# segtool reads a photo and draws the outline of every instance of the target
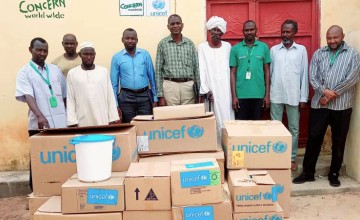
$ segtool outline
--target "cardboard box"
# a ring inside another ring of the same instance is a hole
[[[177,207],[173,206],[172,209],[173,220],[184,220],[201,219],[208,220],[206,219],[217,220],[232,220],[232,207],[231,202],[227,193],[224,190],[223,195],[223,201],[220,203],[212,204],[208,204],[200,206],[185,206]]]
[[[276,211],[276,205],[278,194],[277,189],[278,187],[267,171],[249,171],[245,169],[234,171],[229,171],[228,178],[228,183],[231,196],[233,203],[234,212],[261,212]]]
[[[168,119],[185,118],[189,118],[202,117],[206,115],[205,106],[204,102],[203,104],[190,104],[186,105],[168,106],[157,107],[153,109],[153,113],[155,121],[156,120]]]
[[[91,183],[82,182],[75,178],[71,178],[64,183],[61,188],[62,190],[62,213],[66,214],[69,213],[82,213],[115,212],[119,212],[125,210],[124,187],[124,179],[127,172],[113,172],[111,178],[107,180],[99,182]]]
[[[170,162],[154,162],[152,163],[132,163],[130,166],[125,179],[125,190],[126,210],[171,210],[171,203],[170,180]]]
[[[61,197],[59,196],[55,196],[53,197],[52,197],[39,208],[37,212],[35,212],[34,216],[34,220],[80,220],[78,219],[85,220],[122,220],[122,212],[104,213],[80,214],[62,214],[61,211]]]
[[[148,162],[157,162],[155,161],[162,162],[170,162],[174,160],[194,159],[209,158],[215,158],[220,168],[221,178],[222,185],[225,181],[225,157],[222,148],[218,148],[218,151],[214,152],[204,152],[186,153],[168,154],[164,155],[148,156],[141,157],[139,160],[139,163]]]
[[[266,212],[256,212],[250,213],[252,212],[246,213],[233,213],[233,220],[281,220],[284,218],[283,211],[281,207],[277,202],[276,204],[276,211]]]
[[[222,131],[222,139],[228,169],[238,169],[242,168],[261,169],[287,169],[291,167],[291,148],[292,150],[291,134],[280,121],[225,121],[223,130]]]
[[[190,119],[157,120],[153,120],[151,115],[139,115],[134,118],[131,123],[136,126],[137,141],[139,154],[175,153],[180,152],[191,152],[212,151],[216,151],[218,146],[217,142],[216,125],[215,118],[213,113],[207,113],[205,117]]]
[[[29,194],[27,198],[29,206],[29,210],[30,218],[31,220],[34,219],[34,214],[42,204],[43,204],[51,197],[40,197],[34,196],[34,194],[32,193],[30,194]]]
[[[116,146],[113,152],[113,166],[112,170],[118,172],[127,170],[131,162],[135,162],[138,158],[137,154],[135,126],[127,125],[113,125],[111,126],[106,126],[78,128],[50,129],[38,135],[30,137],[31,151],[31,158],[33,181],[33,192],[35,196],[45,196],[60,195],[61,191],[61,185],[76,172],[76,162],[74,146],[69,143],[70,139],[77,135],[91,134],[95,133],[113,135],[116,137]]]
[[[123,214],[123,220],[164,220],[172,220],[172,212],[170,211],[124,211]]]
[[[206,204],[215,203],[219,203],[223,201],[222,189],[221,185],[220,170],[218,164],[214,158],[210,158],[206,159],[180,160],[172,161],[171,166],[171,181],[172,203],[173,206],[201,205]]]
[[[283,209],[284,217],[289,219],[290,215],[290,200],[292,179],[291,178],[291,172],[290,168],[285,170],[266,170],[270,175],[273,179],[278,187],[278,202],[281,207]]]

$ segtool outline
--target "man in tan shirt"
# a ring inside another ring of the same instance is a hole
[[[79,55],[76,51],[78,44],[77,40],[75,35],[71,34],[65,34],[63,38],[62,44],[64,48],[65,52],[65,53],[55,59],[52,63],[60,68],[66,79],[69,70],[81,64],[81,59]]]

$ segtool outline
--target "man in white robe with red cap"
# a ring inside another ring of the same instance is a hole
[[[200,87],[200,94],[205,95],[207,104],[206,105],[215,113],[217,125],[218,141],[221,141],[221,130],[223,127],[223,120],[234,120],[234,113],[232,108],[230,82],[230,73],[229,60],[231,45],[227,42],[221,40],[222,35],[226,33],[226,22],[222,17],[213,16],[207,21],[206,26],[211,38],[206,42],[199,45],[198,50],[201,86]]]

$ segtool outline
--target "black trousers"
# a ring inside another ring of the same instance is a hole
[[[30,171],[29,178],[29,184],[31,191],[33,191],[32,176],[31,162],[31,158],[30,156],[30,160],[29,171]],[[29,137],[30,137],[39,133],[41,132],[38,130],[28,130]]]
[[[338,176],[339,171],[341,167],[343,160],[346,139],[349,128],[350,121],[352,109],[341,110],[339,111],[322,108],[323,109],[315,109],[311,108],[310,113],[309,137],[308,138],[303,164],[303,172],[310,175],[314,175],[317,161],[319,155],[321,150],[321,147],[328,125],[330,125],[332,134],[332,157],[330,170],[329,174],[334,174]]]
[[[150,93],[149,95],[150,90],[138,94],[122,90],[121,91],[118,98],[119,107],[121,108],[122,114],[122,122],[125,123],[130,123],[133,118],[137,115],[151,115],[152,113],[152,103],[150,97]]]
[[[240,108],[235,113],[235,119],[238,120],[261,120],[262,118],[262,113],[263,99],[259,99],[257,98],[255,99],[238,99]]]

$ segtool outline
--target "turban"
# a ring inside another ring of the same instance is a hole
[[[223,18],[216,16],[214,16],[210,18],[206,24],[207,30],[211,30],[213,28],[218,27],[224,35],[226,31],[226,27],[227,23]]]
[[[80,46],[80,50],[84,49],[85,48],[91,48],[95,49],[94,46],[95,45],[91,42],[89,41],[85,41],[81,43]]]

